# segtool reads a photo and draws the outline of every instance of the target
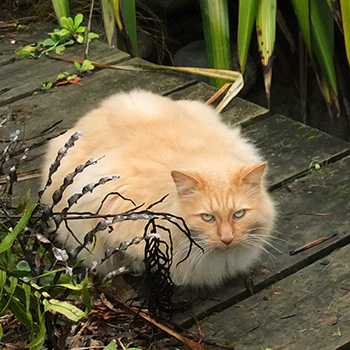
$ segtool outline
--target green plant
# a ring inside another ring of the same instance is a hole
[[[55,29],[53,33],[48,33],[51,37],[43,41],[42,45],[48,48],[42,52],[46,54],[49,52],[56,49],[56,53],[60,54],[64,51],[66,46],[74,44],[75,42],[82,43],[86,42],[88,33],[87,27],[81,25],[83,18],[83,14],[79,14],[75,16],[74,20],[70,17],[61,17],[60,20],[62,27],[61,29]],[[95,38],[99,38],[98,34],[90,32],[89,35],[89,41]]]
[[[12,209],[11,202],[12,188],[17,178],[16,172],[23,155],[18,162],[11,157],[22,152],[18,149],[19,131],[10,135],[10,142],[0,155],[0,173],[8,179],[6,185],[1,188],[0,204],[0,317],[2,324],[0,331],[0,347],[22,340],[30,350],[38,350],[46,347],[59,350],[59,335],[63,335],[60,344],[67,345],[68,336],[77,327],[89,324],[91,318],[96,320],[96,314],[100,312],[101,302],[93,299],[91,291],[106,286],[106,279],[120,275],[119,268],[103,279],[96,278],[93,283],[94,272],[77,268],[93,250],[97,233],[116,223],[131,220],[143,220],[145,223],[143,235],[106,250],[105,259],[124,251],[131,245],[145,241],[145,268],[149,291],[149,311],[153,305],[155,314],[161,310],[168,310],[171,306],[172,282],[169,276],[172,260],[172,249],[156,232],[162,232],[170,236],[171,231],[163,226],[164,220],[180,229],[189,238],[189,253],[195,243],[191,238],[189,231],[183,219],[168,213],[153,212],[153,207],[163,201],[167,196],[143,209],[117,192],[112,192],[106,195],[102,202],[110,196],[117,196],[134,204],[134,208],[123,213],[107,215],[100,215],[99,210],[95,213],[78,212],[71,210],[80,198],[94,191],[95,187],[102,186],[107,182],[119,180],[117,176],[104,177],[83,187],[81,191],[70,196],[60,211],[56,207],[62,199],[64,193],[76,177],[88,167],[95,165],[100,159],[90,159],[75,168],[73,172],[66,175],[61,185],[52,196],[51,203],[47,205],[41,204],[40,200],[44,192],[52,183],[52,177],[59,167],[62,159],[82,135],[78,132],[74,133],[58,152],[56,158],[50,167],[46,184],[36,203],[28,207],[30,197],[29,192],[16,209]],[[74,265],[70,265],[69,256],[65,250],[57,247],[50,240],[62,224],[74,235],[68,222],[77,219],[77,214],[79,219],[95,219],[92,228],[72,253],[74,259],[81,252],[84,257]],[[116,344],[102,332],[102,337],[110,342],[106,349],[116,349]],[[20,328],[28,331],[12,334],[13,323],[20,324]],[[115,309],[102,293],[100,299],[105,299],[106,307],[116,314]],[[90,313],[95,305],[97,305],[89,320],[78,322]],[[125,309],[131,311],[130,320],[136,318],[133,310],[125,305]],[[9,159],[17,164],[6,166]],[[125,348],[120,340],[119,345]],[[11,322],[3,322],[4,318]]]
[[[79,62],[74,62],[75,67],[79,70],[80,73],[93,70],[95,68],[93,64],[88,60],[84,60],[82,64],[78,63]]]
[[[43,89],[41,90],[48,90],[52,88],[53,84],[49,81],[44,81],[42,84],[41,88]]]
[[[56,78],[56,81],[65,80],[69,81],[73,80],[77,78],[77,75],[75,74],[71,74],[68,72],[62,72],[64,73],[59,73]]]
[[[83,21],[83,15],[81,14],[77,14],[74,19],[74,20],[70,17],[61,17],[61,25],[63,29],[61,29],[61,33],[63,33],[63,35],[67,33],[70,37],[74,37],[77,42],[79,43],[83,43],[87,41],[88,31],[87,27],[85,26],[80,26]],[[95,33],[91,32],[89,34],[89,41],[92,41],[91,40],[99,37],[99,35]]]
[[[63,26],[63,25],[61,21],[62,16],[67,18],[70,17],[70,9],[69,0],[55,0],[57,1],[52,1],[53,6],[59,23],[62,28]]]
[[[253,30],[255,22],[257,40],[263,69],[268,105],[270,100],[270,90],[274,55],[276,55],[275,44],[276,27],[277,23],[290,42],[294,40],[298,41],[298,33],[287,25],[283,25],[284,17],[293,17],[297,21],[310,61],[316,74],[321,91],[329,107],[330,114],[339,115],[341,107],[339,96],[339,83],[336,71],[340,69],[339,62],[343,59],[342,54],[350,64],[350,6],[348,0],[291,0],[291,7],[292,11],[288,10],[288,5],[280,6],[276,0],[239,0],[238,18],[233,20],[238,21],[237,40],[237,54],[241,72],[244,73]],[[228,36],[227,31],[215,31],[215,27],[218,26],[218,19],[224,16],[223,12],[227,11],[227,0],[220,0],[221,5],[214,8],[212,0],[201,0],[201,9],[207,16],[207,8],[212,7],[209,21],[203,20],[204,33],[216,32],[215,38],[217,42],[224,42]],[[302,57],[302,47],[299,52],[300,56],[301,85],[306,81],[306,64]],[[211,35],[204,35],[207,43],[208,57],[212,55],[211,51],[219,51],[212,44]],[[345,53],[340,46],[335,50],[335,36],[344,37]],[[300,86],[302,106],[305,106],[306,93],[305,86]],[[218,63],[209,60],[210,67],[219,68]],[[349,98],[343,87],[342,94]],[[331,106],[334,106],[335,114],[331,110]],[[343,110],[346,114],[346,102]],[[337,24],[339,31],[335,30]]]
[[[122,50],[127,52],[134,56],[138,54],[137,41],[136,13],[135,6],[135,0],[101,0],[102,15],[106,34],[109,45],[113,47],[117,47]],[[66,24],[65,20],[63,18],[63,11],[69,12],[69,0],[52,0],[53,6],[58,20],[63,28]],[[64,2],[64,11],[62,10],[61,3]]]
[[[228,16],[228,5],[226,0],[209,1],[205,0],[201,0],[200,2],[204,32],[209,67],[219,69],[224,69],[228,70],[232,69],[232,64],[230,42],[229,17]],[[210,79],[213,86],[220,87],[227,81],[218,79]]]
[[[89,291],[92,282],[86,277],[79,283],[76,276],[65,275],[66,267],[52,267],[64,261],[65,253],[53,247],[50,241],[39,234],[28,232],[29,223],[33,214],[38,208],[38,204],[34,204],[25,210],[22,217],[15,223],[8,211],[6,217],[1,220],[0,242],[0,316],[10,312],[30,331],[28,348],[35,350],[41,349],[47,336],[48,323],[53,324],[61,321],[54,315],[61,315],[76,322],[91,311],[91,299]],[[80,296],[84,299],[85,311],[68,302],[55,299],[58,295],[63,293],[67,294],[67,299],[72,298],[76,299]],[[6,212],[5,203],[0,199],[1,205]],[[49,245],[53,250],[48,249]]]
[[[36,44],[28,45],[26,47],[16,50],[16,54],[22,58],[33,57],[39,57],[44,54],[48,54],[52,51],[54,51],[58,54],[62,54],[67,46],[73,45],[75,43],[86,43],[88,36],[90,41],[100,36],[92,32],[88,33],[87,27],[81,25],[83,19],[83,15],[77,14],[74,19],[70,17],[61,17],[59,21],[63,24],[61,29],[55,29],[53,33],[48,33],[50,37],[41,42]]]

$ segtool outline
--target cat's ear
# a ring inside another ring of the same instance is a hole
[[[249,167],[249,168],[244,170],[244,171],[240,176],[240,183],[243,184],[243,183],[255,185],[260,185],[262,181],[262,180],[267,164],[266,162],[260,164]]]
[[[176,186],[177,190],[180,195],[188,195],[192,193],[198,189],[199,181],[192,175],[191,174],[178,171],[173,171],[172,170],[171,175]]]

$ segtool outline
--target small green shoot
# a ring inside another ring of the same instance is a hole
[[[56,78],[56,81],[65,80],[69,81],[73,80],[77,78],[77,75],[75,74],[71,74],[68,72],[65,72],[58,74]]]
[[[316,171],[319,170],[320,170],[321,166],[322,165],[314,161],[313,161],[309,164],[308,168],[308,172],[310,173],[316,170]]]
[[[53,84],[49,81],[44,81],[42,84],[42,90],[48,90],[52,88]]]
[[[95,68],[93,64],[88,60],[84,60],[82,64],[78,63],[79,62],[74,62],[75,67],[79,70],[80,74],[81,73],[93,70]]]

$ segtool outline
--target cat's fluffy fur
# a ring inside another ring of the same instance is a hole
[[[274,206],[266,190],[263,177],[265,165],[254,146],[241,136],[239,129],[229,127],[223,124],[214,109],[200,102],[183,100],[176,101],[144,91],[136,90],[129,93],[116,94],[108,98],[96,109],[85,115],[67,134],[71,135],[79,129],[83,136],[63,159],[60,167],[53,177],[53,183],[47,190],[43,200],[49,202],[54,190],[59,187],[65,175],[73,171],[75,167],[89,159],[104,156],[96,165],[88,167],[83,173],[79,174],[66,191],[58,209],[63,208],[70,195],[81,192],[83,186],[105,176],[119,175],[120,179],[99,187],[79,200],[72,210],[95,212],[107,193],[117,191],[139,204],[149,205],[169,193],[165,201],[153,208],[158,211],[167,212],[184,217],[194,238],[205,252],[194,246],[188,259],[177,266],[187,253],[189,242],[183,233],[170,226],[174,243],[174,261],[171,272],[172,279],[177,285],[216,286],[228,278],[247,271],[258,258],[269,235],[274,221]],[[112,233],[105,231],[97,233],[97,243],[92,255],[84,261],[88,265],[104,257],[106,249],[119,246],[122,241],[130,241],[136,236],[142,236],[145,220],[123,222],[116,224]],[[116,254],[98,268],[103,274],[122,265],[130,266],[137,274],[143,271],[144,244],[130,246],[125,253]],[[132,203],[112,195],[104,204],[102,214],[116,214],[132,208]],[[43,169],[48,169],[57,153],[69,136],[65,134],[50,142]],[[70,221],[70,227],[81,241],[86,233],[96,225],[96,220]],[[58,238],[69,251],[78,244],[62,225],[58,233]],[[80,256],[87,255],[84,249]]]

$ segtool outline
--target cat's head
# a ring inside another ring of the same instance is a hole
[[[243,246],[250,250],[261,247],[268,237],[274,221],[274,205],[266,190],[263,179],[266,163],[255,165],[244,165],[238,169],[208,173],[201,173],[193,171],[172,171],[171,175],[176,186],[178,197],[178,206],[181,213],[191,231],[193,238],[201,245],[221,249],[228,249]]]

